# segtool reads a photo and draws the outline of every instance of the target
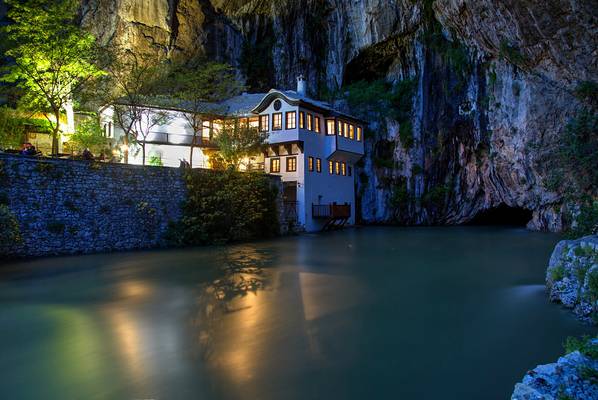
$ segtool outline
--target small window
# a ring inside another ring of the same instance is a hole
[[[308,159],[308,168],[310,172],[313,172],[314,170],[314,158],[310,156]]]
[[[272,158],[270,161],[270,172],[275,173],[279,173],[280,171],[280,159],[278,158]]]
[[[346,176],[347,172],[346,167],[346,163],[344,162],[342,163],[341,164],[341,171],[343,176]]]
[[[352,176],[352,167],[350,166],[348,166],[348,176]]]
[[[335,135],[335,120],[333,119],[327,119],[326,122],[326,126],[327,132],[326,130],[327,135]]]
[[[272,114],[273,121],[272,124],[272,130],[281,130],[282,128],[282,113],[276,113]]]
[[[329,174],[334,174],[334,165],[333,161],[329,161]]]
[[[313,130],[313,115],[311,114],[307,114],[307,129],[309,130]]]
[[[354,125],[349,125],[349,138],[352,140],[354,140],[355,136],[354,138]]]
[[[297,162],[296,157],[287,157],[286,160],[286,171],[289,172],[295,172],[297,167]]]
[[[321,160],[322,159],[318,158],[316,160],[316,172],[321,173],[322,169],[320,168],[322,167],[321,164]]]
[[[357,128],[357,141],[361,141],[362,139],[362,129],[359,125]]]
[[[281,109],[282,105],[281,101],[277,99],[276,101],[275,99],[273,106],[275,111],[279,111]]]
[[[340,164],[342,164],[338,161],[336,161],[335,164],[335,171],[337,175],[340,175]]]
[[[346,121],[344,124],[343,131],[344,137],[348,137],[349,135],[349,125]]]
[[[267,115],[260,115],[259,128],[261,132],[267,132],[269,129],[269,115],[265,114]]]
[[[304,129],[305,127],[305,113],[302,111],[300,111],[299,114],[299,127],[300,129]]]
[[[343,123],[342,121],[338,121],[338,125],[337,132],[339,136],[343,136]]]
[[[296,128],[296,112],[294,111],[290,112],[287,112],[286,115],[286,128],[287,130]]]
[[[315,132],[320,133],[320,117],[316,116],[314,116],[314,128]]]

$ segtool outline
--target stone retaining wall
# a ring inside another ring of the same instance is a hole
[[[23,243],[8,249],[14,255],[37,256],[43,255],[98,252],[156,247],[161,244],[169,222],[178,220],[181,212],[181,205],[186,195],[182,169],[155,167],[147,167],[79,161],[28,158],[18,156],[0,155],[0,202],[6,203],[19,222]]]

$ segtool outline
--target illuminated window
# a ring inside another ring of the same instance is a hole
[[[348,166],[348,176],[352,176],[352,167],[350,166]]]
[[[286,160],[286,171],[289,172],[295,172],[297,167],[297,162],[296,157],[287,157]]]
[[[272,158],[270,161],[270,172],[275,173],[281,172],[280,171],[280,159],[278,158]]]
[[[342,136],[343,134],[343,123],[342,121],[338,121],[338,125],[337,132],[339,136]]]
[[[308,168],[311,173],[314,169],[314,158],[310,156],[308,159]]]
[[[314,128],[315,132],[320,133],[320,117],[316,116],[314,116]]]
[[[342,164],[341,162],[341,167],[342,175],[345,176],[346,176],[347,173],[346,168],[346,164],[344,161]]]
[[[249,127],[252,128],[258,128],[259,126],[259,118],[257,117],[250,117],[249,120]]]
[[[300,111],[299,114],[299,128],[304,129],[305,127],[305,113],[302,111]]]
[[[290,112],[287,112],[286,115],[286,129],[295,129],[296,127],[296,112],[294,111]]]
[[[358,126],[357,129],[357,141],[361,141],[362,139],[362,128]]]
[[[354,127],[353,125],[349,125],[349,137],[352,141],[354,138]]]
[[[327,132],[326,130],[327,135],[335,135],[335,120],[333,119],[327,119],[326,122],[326,126]]]
[[[272,114],[273,121],[272,122],[272,130],[281,130],[282,128],[282,113],[276,113]]]
[[[267,132],[269,129],[269,115],[265,114],[267,115],[260,115],[259,128],[261,132]]]
[[[337,175],[340,175],[340,163],[341,162],[337,161],[335,163],[335,171]]]
[[[320,168],[322,167],[321,164],[321,160],[322,159],[318,158],[316,160],[316,172],[321,173],[322,169]]]
[[[345,121],[343,128],[343,133],[345,137],[348,137],[349,133],[349,124],[346,122]]]
[[[311,114],[307,114],[307,129],[309,130],[313,130],[313,115]]]
[[[240,126],[245,129],[249,127],[249,122],[248,118],[242,118],[238,121],[240,122]]]
[[[329,161],[329,174],[334,174],[334,166],[333,161]]]

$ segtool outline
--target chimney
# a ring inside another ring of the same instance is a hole
[[[297,77],[297,90],[296,90],[299,95],[304,97],[307,96],[307,84],[305,79],[302,74]]]

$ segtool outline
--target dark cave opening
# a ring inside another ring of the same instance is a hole
[[[520,226],[525,227],[532,218],[532,211],[521,207],[511,207],[503,203],[502,203],[496,207],[495,207],[479,212],[473,219],[466,223],[466,225],[492,225],[515,226]]]

